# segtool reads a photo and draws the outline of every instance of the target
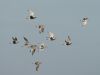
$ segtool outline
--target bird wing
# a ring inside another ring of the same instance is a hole
[[[16,38],[12,37],[13,40],[16,40],[14,39]]]
[[[31,10],[29,10],[29,15],[34,16],[34,12]]]
[[[50,32],[49,33],[49,37],[54,37],[54,33]]]
[[[13,38],[17,41],[17,37]]]
[[[67,42],[71,43],[71,39],[69,35],[68,36],[65,40],[65,42]]]
[[[24,36],[24,40],[28,43],[29,43],[28,39],[25,37]]]
[[[36,71],[38,71],[39,67],[39,63],[36,67]]]
[[[35,53],[36,49],[34,47],[32,50],[32,55]]]
[[[70,35],[69,37],[68,35],[68,40],[71,41]]]

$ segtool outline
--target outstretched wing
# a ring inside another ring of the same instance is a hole
[[[24,40],[28,43],[29,43],[28,39],[25,37],[24,36]]]
[[[12,37],[13,40],[17,41],[17,37]]]

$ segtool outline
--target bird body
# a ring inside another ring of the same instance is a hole
[[[25,19],[33,19],[37,18],[34,13],[30,8],[28,11],[28,17]]]
[[[45,43],[40,43],[38,47],[39,51],[44,51],[47,46]]]
[[[71,46],[72,42],[70,37],[69,34],[66,40],[65,38],[65,45],[69,46],[70,44]]]
[[[31,45],[30,48],[31,48],[32,56],[33,56],[37,48],[37,45]]]
[[[13,42],[12,40],[12,42],[13,44],[17,44],[18,42],[18,41],[17,37],[12,37]]]
[[[39,32],[40,33],[44,32],[45,26],[46,25],[40,25],[38,26]]]
[[[31,45],[26,37],[23,37],[25,42],[24,45],[26,48],[31,48],[32,45]],[[22,47],[23,47],[23,46],[22,45]]]
[[[41,63],[40,61],[36,61],[35,63],[36,67],[36,71],[38,71]]]
[[[55,35],[53,34],[55,33],[49,32],[48,31],[48,36],[49,40],[53,41],[54,40],[56,39]]]
[[[86,27],[88,23],[88,19],[89,18],[85,17],[81,20],[83,21],[81,22],[83,27]]]

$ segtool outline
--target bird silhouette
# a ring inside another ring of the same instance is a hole
[[[19,43],[17,37],[12,37],[12,43],[15,44]]]

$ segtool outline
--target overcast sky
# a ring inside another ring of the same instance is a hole
[[[100,75],[100,1],[98,0],[0,0],[0,75]],[[23,36],[27,37],[31,43],[38,43],[42,41],[48,45],[48,48],[44,51],[46,52],[37,52],[32,56],[30,52],[29,53],[29,49],[22,47],[24,43]],[[32,9],[37,17],[34,21],[29,21],[24,18],[27,16],[27,11],[28,9]],[[54,32],[57,38],[56,40],[51,42],[46,40],[47,34],[48,31]],[[39,24],[44,24],[46,25],[46,29],[44,33],[40,35],[34,25],[38,25]],[[70,34],[72,41],[72,45],[71,47],[63,46],[64,41],[68,34]],[[86,15],[89,19],[87,28],[83,28],[80,23],[80,20]],[[38,72],[35,71],[35,65],[33,64],[37,59],[41,61],[42,63],[40,67]],[[8,43],[12,41],[12,36],[14,36],[18,37],[19,43],[20,44],[14,45]]]

